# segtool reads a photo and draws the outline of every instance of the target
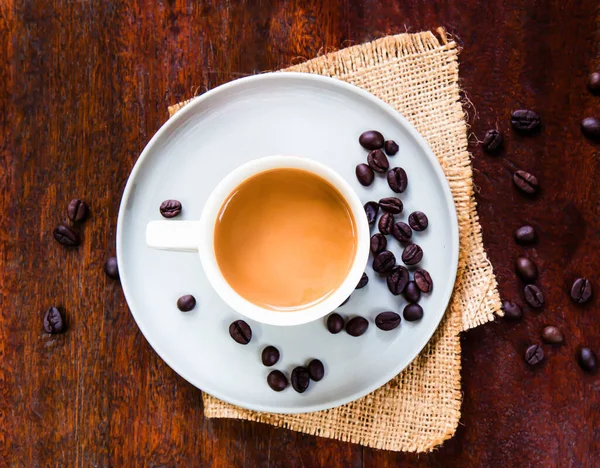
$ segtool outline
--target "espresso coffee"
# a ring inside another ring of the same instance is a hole
[[[269,170],[254,176],[240,184],[223,203],[215,226],[214,245],[217,262],[225,279],[238,294],[256,305],[278,311],[294,311],[322,301],[334,292],[344,281],[351,268],[357,250],[357,237],[355,221],[349,206],[337,189],[317,175],[298,169],[283,168]]]

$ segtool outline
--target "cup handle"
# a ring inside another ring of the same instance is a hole
[[[170,221],[156,220],[148,223],[146,230],[146,244],[148,247],[162,250],[197,252],[200,238],[200,221]]]

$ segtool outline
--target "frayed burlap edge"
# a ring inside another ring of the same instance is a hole
[[[365,89],[385,101],[405,116],[425,138],[442,166],[451,188],[457,211],[460,239],[459,267],[454,291],[444,318],[435,334],[418,358],[410,366],[384,386],[359,400],[330,410],[305,414],[285,415],[254,412],[233,406],[204,393],[204,414],[208,417],[235,418],[261,422],[315,435],[356,443],[381,449],[416,452],[430,451],[454,434],[460,417],[461,394],[460,381],[460,332],[492,320],[495,314],[500,314],[500,300],[492,267],[484,250],[473,190],[471,165],[468,152],[465,115],[461,105],[458,81],[458,50],[455,42],[448,39],[443,28],[438,28],[439,39],[431,32],[391,36],[329,54],[286,69],[292,71],[321,74],[343,80]],[[170,116],[190,101],[169,107]]]

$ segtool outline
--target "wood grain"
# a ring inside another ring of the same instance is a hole
[[[593,466],[600,458],[600,376],[583,374],[573,358],[578,347],[585,344],[600,350],[600,164],[598,146],[583,138],[578,128],[582,117],[600,114],[600,99],[586,91],[587,74],[600,66],[600,8],[597,0],[568,0],[487,2],[450,0],[444,2],[345,0],[249,1],[81,1],[7,0],[0,5],[0,50],[6,52],[0,63],[0,266],[0,466],[322,466],[333,467],[458,466]],[[513,259],[524,251],[537,261],[548,304],[540,314],[527,309],[524,321],[513,325],[500,320],[463,334],[463,416],[456,436],[435,453],[420,456],[379,451],[252,423],[203,419],[201,393],[181,379],[157,357],[136,327],[118,285],[101,272],[106,257],[113,255],[117,210],[127,176],[144,145],[167,118],[166,106],[241,76],[280,68],[337,48],[394,33],[433,28],[443,24],[461,43],[461,84],[468,98],[473,158],[484,241],[498,276],[501,296],[522,301],[522,286],[513,274]],[[75,195],[91,203],[92,216],[82,229],[83,246],[68,251],[52,240],[51,230],[66,219],[66,205]],[[559,325],[566,335],[565,346],[546,349],[547,363],[535,371],[525,366],[521,357],[527,344],[537,342],[543,324]],[[508,126],[510,111],[517,108],[533,108],[542,116],[542,132],[531,137],[518,136]],[[511,185],[510,174],[519,167],[539,177],[543,192],[534,200],[524,199]],[[569,300],[566,289],[576,275],[588,276],[598,293],[590,304],[579,308]],[[70,330],[52,337],[42,331],[41,316],[51,304],[64,307]],[[506,149],[496,157],[484,155],[475,142],[492,126],[506,132]],[[540,243],[525,250],[512,242],[512,231],[526,221],[539,229]]]

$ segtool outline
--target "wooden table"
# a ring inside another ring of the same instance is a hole
[[[356,466],[482,466],[597,466],[600,462],[600,377],[582,373],[574,357],[577,347],[586,343],[600,352],[600,168],[598,146],[583,138],[578,127],[583,116],[600,115],[600,99],[586,91],[587,74],[599,66],[600,13],[597,0],[479,2],[474,0],[436,2],[343,0],[277,1],[119,1],[7,0],[0,8],[0,124],[0,306],[0,465],[13,466]],[[499,320],[463,334],[463,415],[456,436],[434,453],[421,456],[380,451],[251,423],[203,418],[201,393],[164,365],[145,340],[130,315],[118,283],[107,279],[102,270],[105,259],[113,254],[117,213],[126,178],[144,145],[167,118],[166,106],[228,81],[261,71],[278,69],[336,48],[400,32],[435,28],[443,24],[463,47],[460,72],[469,116],[475,177],[484,241],[496,271],[502,297],[520,298],[522,287],[513,274],[513,259],[524,250],[512,241],[512,232],[524,221],[539,227],[540,243],[526,251],[538,264],[548,304],[540,314],[527,311],[523,322],[512,324]],[[74,195],[90,202],[93,216],[84,226],[82,247],[67,251],[52,239],[52,228],[65,220],[66,205]],[[546,349],[547,363],[532,371],[521,358],[527,343],[538,342],[543,324],[558,324],[567,335],[564,347]],[[510,111],[517,108],[533,108],[542,116],[543,130],[533,137],[519,137],[509,127]],[[539,177],[543,191],[536,200],[526,200],[513,188],[510,176],[515,167],[529,170]],[[587,307],[576,307],[565,292],[575,275],[586,275],[595,285],[597,296]],[[42,311],[53,304],[65,307],[69,331],[53,338],[42,331]],[[495,158],[484,154],[474,141],[495,126],[506,132],[506,150]]]

